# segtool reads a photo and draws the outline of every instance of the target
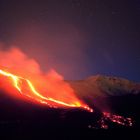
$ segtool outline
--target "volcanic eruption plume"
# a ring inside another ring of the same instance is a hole
[[[39,64],[34,60],[29,58],[22,52],[18,49],[17,48],[13,48],[8,51],[1,51],[0,54],[0,65],[1,67],[0,72],[0,76],[2,80],[6,78],[11,81],[12,86],[17,90],[20,94],[29,98],[33,101],[37,101],[39,103],[48,105],[50,107],[55,107],[55,108],[59,107],[64,108],[68,107],[77,108],[82,108],[91,112],[94,111],[90,108],[84,103],[77,98],[72,89],[68,84],[68,83],[64,82],[63,77],[56,72],[55,70],[51,70],[48,74],[43,74],[40,69]],[[8,83],[3,86],[4,89],[9,91],[11,93],[15,92],[8,89]]]
[[[85,102],[78,98],[77,97],[73,90],[68,83],[64,81],[63,77],[57,73],[54,69],[52,69],[47,73],[43,73],[40,68],[39,64],[33,59],[32,59],[25,55],[22,51],[15,47],[10,49],[7,51],[3,51],[5,50],[0,51],[0,90],[5,90],[9,95],[13,97],[18,98],[42,105],[45,105],[49,107],[56,108],[77,108],[86,110],[89,112],[93,112],[93,109],[88,106]],[[110,121],[117,124],[125,126],[132,126],[132,122],[131,118],[125,118],[121,116],[105,112],[102,112],[102,116],[100,120],[97,122],[100,126],[100,128],[108,128],[106,122]]]

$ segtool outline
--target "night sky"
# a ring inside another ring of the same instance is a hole
[[[42,69],[46,71],[53,67],[57,72],[63,75],[65,79],[82,79],[92,75],[100,74],[118,76],[131,80],[140,82],[140,78],[139,74],[140,70],[140,0],[43,0],[45,1],[37,0],[16,0],[18,1],[10,0],[0,0],[0,43],[3,44],[6,49],[12,46],[16,46],[31,57],[37,60],[40,64]]]

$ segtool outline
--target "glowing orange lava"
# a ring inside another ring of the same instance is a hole
[[[92,109],[87,105],[83,103],[79,100],[76,98],[73,99],[75,100],[70,102],[72,103],[62,101],[60,100],[58,100],[52,97],[47,97],[42,94],[36,90],[35,86],[33,84],[30,80],[23,77],[18,76],[9,72],[2,70],[0,70],[0,74],[3,76],[10,78],[14,87],[16,88],[19,93],[29,98],[42,104],[47,104],[48,106],[57,108],[58,107],[67,107],[78,108],[82,108],[87,110],[91,112],[93,112],[93,109]],[[25,88],[29,88],[29,89],[25,94]]]
[[[103,115],[100,121],[99,122],[101,126],[101,128],[106,129],[108,128],[107,122],[110,122],[115,123],[119,125],[131,127],[133,124],[133,120],[130,118],[126,118],[122,116],[118,115],[115,115],[108,112],[103,112]]]

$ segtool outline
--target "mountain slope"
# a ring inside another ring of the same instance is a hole
[[[112,77],[106,76],[98,75],[96,76],[92,76],[84,80],[74,81],[68,81],[68,82],[74,90],[78,96],[80,96],[82,98],[86,97],[85,98],[89,97],[93,98],[100,97],[119,96],[131,94],[140,94],[140,85],[139,83],[135,83],[131,81],[121,78],[116,77]]]
[[[98,75],[96,76],[90,77],[84,80],[78,81],[68,81],[68,82],[74,90],[79,98],[83,99],[90,107],[93,107],[94,111],[93,113],[78,109],[59,109],[51,108],[44,106],[39,106],[35,104],[28,102],[14,99],[6,94],[2,91],[1,92],[0,105],[1,103],[0,110],[1,115],[0,118],[0,122],[1,126],[0,130],[4,130],[6,122],[8,128],[8,132],[10,132],[11,128],[17,130],[25,131],[33,130],[34,130],[40,133],[42,129],[45,132],[50,129],[54,131],[54,127],[57,131],[61,128],[66,130],[67,128],[70,129],[76,128],[76,131],[83,128],[89,130],[93,126],[94,129],[100,128],[101,126],[99,122],[103,116],[103,110],[114,114],[123,116],[127,118],[130,117],[135,121],[134,128],[140,128],[140,123],[139,119],[140,115],[139,111],[140,101],[140,88],[139,84],[134,83],[125,79]],[[124,128],[124,127],[111,122],[107,122],[108,128]],[[7,132],[7,127],[4,132],[8,133]],[[32,135],[34,132],[32,131]]]
[[[95,75],[97,76],[92,76],[86,79],[77,81],[68,81],[68,82],[78,97],[79,98],[84,101],[91,106],[96,107],[101,110],[104,111],[111,111],[109,110],[119,113],[123,110],[122,112],[126,113],[125,109],[126,110],[129,112],[133,112],[135,113],[136,108],[138,108],[140,100],[140,85],[139,83],[135,83],[126,79],[121,78],[117,77],[106,76],[100,75]]]

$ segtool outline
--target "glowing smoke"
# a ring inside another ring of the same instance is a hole
[[[41,93],[42,94],[38,96],[42,99],[53,101],[54,101],[59,104],[57,105],[59,108],[59,105],[65,105],[63,106],[64,108],[66,103],[67,105],[65,106],[85,107],[83,108],[88,107],[85,105],[77,98],[69,84],[63,81],[63,77],[56,72],[56,71],[52,69],[47,73],[43,73],[41,70],[39,65],[35,60],[28,57],[22,52],[17,48],[11,48],[10,50],[4,51],[0,51],[0,63],[1,69],[7,70],[5,71],[9,73],[6,73],[2,71],[1,72],[2,75],[9,76],[11,77],[14,83],[17,82],[15,87],[21,91],[21,87],[19,86],[16,85],[25,81],[27,88],[27,86],[31,88],[32,86],[32,92],[36,94],[36,95]],[[30,80],[32,84],[32,85],[27,81]],[[12,74],[11,73],[9,74],[10,71]],[[16,82],[15,79],[15,77],[16,78]],[[35,92],[33,92],[34,89]],[[36,92],[39,91],[39,93]],[[19,77],[16,76],[21,76]]]

